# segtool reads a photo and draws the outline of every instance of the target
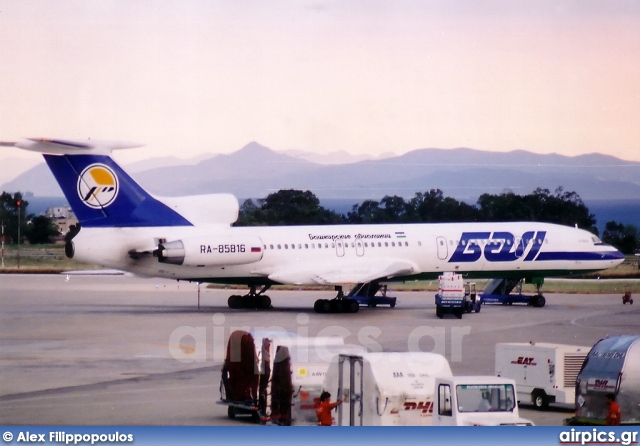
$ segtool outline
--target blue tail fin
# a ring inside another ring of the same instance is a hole
[[[190,222],[173,210],[147,193],[108,156],[91,154],[71,155],[45,155],[44,158],[60,186],[70,205],[83,227],[120,227],[169,226],[193,226]]]

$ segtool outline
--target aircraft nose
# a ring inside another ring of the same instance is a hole
[[[623,260],[625,259],[625,255],[617,249],[615,247],[611,246],[612,250],[611,252],[604,253],[604,258],[610,260]]]

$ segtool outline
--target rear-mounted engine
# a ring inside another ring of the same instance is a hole
[[[161,243],[153,253],[160,263],[188,266],[219,266],[247,264],[257,262],[263,257],[262,241],[257,237],[202,236],[204,237],[195,237]]]

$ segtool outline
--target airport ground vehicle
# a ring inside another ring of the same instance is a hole
[[[510,305],[517,303],[523,303],[535,307],[543,307],[546,303],[546,299],[541,293],[541,288],[544,282],[544,278],[535,278],[529,281],[524,279],[498,278],[492,280],[485,288],[481,294],[483,303]],[[537,289],[537,294],[533,295],[527,295],[522,293],[522,282],[533,283]],[[516,293],[512,293],[515,288]]]
[[[339,353],[355,354],[364,352],[366,348],[355,345],[345,345],[342,339],[337,337],[320,337],[310,338],[283,331],[257,331],[247,332],[239,330],[232,333],[229,338],[220,386],[220,404],[228,405],[228,417],[233,419],[237,415],[249,415],[258,422],[282,425],[317,425],[315,410],[318,404],[324,378],[331,358]]]
[[[519,402],[530,402],[538,409],[546,409],[550,403],[567,404],[574,405],[576,378],[591,347],[546,343],[498,343],[495,347],[495,375],[515,380],[517,387],[517,398]]]
[[[624,335],[604,338],[597,342],[590,350],[576,381],[575,417],[565,420],[565,424],[574,425],[604,425],[607,411],[605,396],[610,393],[616,395],[616,401],[621,409],[621,425],[640,425],[640,335]]]
[[[628,303],[631,305],[633,304],[633,300],[631,291],[630,290],[626,290],[628,291],[625,291],[622,297],[622,303],[624,304]]]
[[[439,278],[439,287],[438,292],[435,297],[436,311],[437,318],[443,318],[445,313],[451,313],[460,319],[464,313],[469,313],[474,310],[477,314],[481,310],[482,298],[476,292],[475,283],[464,283],[463,275],[450,272],[444,272]]]
[[[325,378],[324,387],[337,399],[343,399],[343,403],[336,408],[335,424],[343,426],[456,425],[531,425],[531,421],[520,418],[515,400],[515,384],[513,380],[489,376],[453,376],[449,365],[445,357],[436,353],[408,352],[403,353],[385,352],[355,355],[341,354],[332,359]],[[484,397],[487,401],[487,407],[480,406]]]

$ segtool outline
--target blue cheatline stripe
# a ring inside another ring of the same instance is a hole
[[[127,227],[192,226],[192,224],[182,216],[151,196],[142,188],[108,156],[100,155],[66,155],[62,156],[44,155],[46,161],[75,214],[83,227]],[[108,206],[93,208],[89,206],[84,202],[78,187],[78,178],[87,167],[97,163],[109,168],[117,176],[117,194],[114,200]]]
[[[617,251],[613,252],[540,252],[535,260],[536,261],[553,261],[557,260],[574,261],[591,261],[614,260],[624,259],[624,255]]]

